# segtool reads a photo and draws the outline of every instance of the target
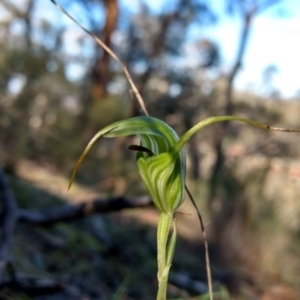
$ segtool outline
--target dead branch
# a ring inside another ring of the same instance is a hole
[[[2,202],[2,212],[0,220],[1,231],[0,240],[0,286],[3,278],[6,267],[10,260],[10,248],[12,243],[13,235],[17,223],[18,217],[18,207],[13,194],[7,182],[3,171],[0,165],[0,195]]]
[[[151,199],[147,196],[142,196],[131,199],[121,196],[122,197],[117,197],[101,199],[97,199],[90,202],[86,202],[75,205],[68,205],[60,206],[44,210],[30,210],[20,209],[19,214],[19,221],[30,224],[36,224],[45,226],[53,224],[57,222],[68,222],[82,218],[93,214],[100,213],[116,212],[128,208],[143,208],[153,206]]]
[[[0,285],[0,289],[5,287],[19,292],[22,292],[29,296],[36,296],[49,295],[64,291],[66,287],[61,283],[50,279],[46,279],[36,278],[21,274],[14,274],[14,276],[10,278],[5,278]]]

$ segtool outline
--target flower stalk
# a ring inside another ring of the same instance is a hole
[[[293,132],[300,132],[300,130],[288,129],[273,127],[247,119],[234,116],[218,116],[208,118],[198,123],[179,138],[175,131],[166,123],[156,118],[144,116],[119,121],[107,126],[98,132],[88,144],[76,164],[70,180],[69,187],[70,188],[81,163],[96,140],[103,136],[109,138],[133,135],[138,135],[140,139],[140,146],[133,145],[128,148],[137,152],[137,163],[142,180],[160,214],[157,232],[158,289],[157,300],[165,300],[167,296],[167,287],[169,272],[174,255],[177,233],[175,213],[185,199],[185,189],[197,209],[196,205],[191,195],[185,185],[186,169],[186,164],[185,153],[183,147],[191,137],[194,134],[199,130],[211,124],[224,121],[237,121],[246,123],[259,128],[278,131]],[[201,224],[201,228],[204,238],[206,254],[208,284],[209,288],[210,300],[213,300],[213,293],[209,262],[208,245],[206,238],[205,230],[199,210],[197,210],[198,215]]]
[[[157,300],[165,300],[167,293],[167,288],[169,272],[173,258],[174,254],[177,235],[176,219],[172,216],[171,216],[164,213],[160,214],[158,226],[157,231],[157,250],[158,272],[157,276],[158,278],[158,285]],[[173,224],[173,231],[170,238],[170,231]]]

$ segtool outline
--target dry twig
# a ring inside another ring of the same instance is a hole
[[[189,190],[185,184],[185,188],[190,199],[193,205],[197,212],[198,218],[199,219],[202,232],[204,241],[205,250],[206,270],[207,274],[208,288],[209,292],[210,300],[213,300],[213,291],[212,278],[210,266],[209,250],[207,238],[204,224],[202,216]]]
[[[137,88],[133,81],[131,76],[126,66],[119,58],[103,41],[90,31],[84,27],[75,19],[61,6],[54,0],[50,0],[53,4],[74,22],[83,30],[95,40],[100,47],[104,49],[108,54],[120,64],[127,79],[135,96],[139,103],[145,115],[149,116],[149,114],[145,105],[144,101]]]

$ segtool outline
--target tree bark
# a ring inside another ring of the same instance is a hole
[[[91,92],[93,100],[94,99],[98,100],[107,95],[107,85],[109,81],[110,75],[109,62],[110,64],[110,55],[105,51],[99,49],[97,44],[97,51],[99,56],[96,60],[95,66],[94,66],[92,74],[92,90]],[[103,31],[103,40],[105,44],[109,47],[111,47],[111,40],[112,34],[116,26],[118,17],[118,4],[117,0],[104,0],[106,11],[106,16],[105,25]],[[101,51],[101,55],[99,55],[99,51]]]
[[[244,9],[242,9],[243,19],[243,25],[240,38],[239,43],[237,54],[234,64],[230,72],[227,77],[227,81],[225,91],[225,115],[234,115],[233,96],[234,81],[238,72],[241,68],[247,45],[249,38],[249,33],[253,19],[257,11],[257,7],[256,5],[247,11]],[[225,159],[222,147],[224,137],[228,134],[229,127],[228,129],[229,122],[224,122],[216,140],[214,145],[216,154],[216,159],[210,180],[209,203],[211,204],[215,196],[218,183],[218,175],[221,171],[223,167]]]

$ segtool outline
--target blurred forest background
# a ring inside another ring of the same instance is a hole
[[[1,174],[0,186],[2,195],[1,209],[0,266],[0,299],[154,299],[156,292],[156,226],[158,218],[156,210],[151,206],[135,165],[135,154],[127,149],[128,145],[138,142],[135,138],[103,139],[92,150],[80,168],[75,184],[68,193],[67,186],[71,171],[86,144],[99,129],[115,121],[142,114],[138,104],[133,97],[120,66],[74,23],[68,19],[49,0],[0,0],[0,96],[0,161],[8,184]],[[151,1],[85,0],[60,0],[60,4],[76,19],[99,37],[118,54],[130,71],[151,115],[163,119],[181,134],[197,122],[209,116],[227,114],[240,116],[278,127],[300,128],[300,98],[285,99],[272,80],[278,69],[275,62],[262,72],[261,93],[236,89],[234,83],[242,68],[251,40],[253,26],[258,16],[289,1],[265,0],[226,0],[217,2],[222,3],[223,11],[216,11],[210,1],[200,0],[165,1],[154,10]],[[237,123],[225,123],[207,128],[192,138],[186,148],[188,155],[188,184],[204,217],[209,238],[216,299],[300,299],[300,160],[299,136],[295,134],[264,131]],[[200,228],[193,207],[186,202],[179,211],[178,219],[180,235],[171,272],[169,291],[169,299],[208,299],[203,296],[207,291],[204,254]],[[207,28],[219,25],[222,14],[239,19],[236,55],[225,71],[221,43],[205,35]],[[189,32],[193,26],[200,28],[199,39],[189,40]],[[187,43],[192,49],[192,57],[183,56]]]

